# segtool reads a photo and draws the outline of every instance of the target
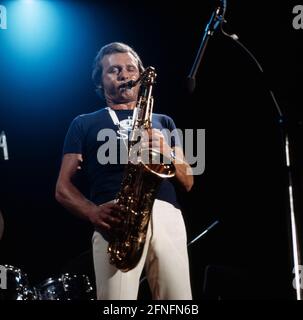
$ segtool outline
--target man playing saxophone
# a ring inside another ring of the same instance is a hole
[[[176,197],[174,186],[171,179],[163,179],[158,189],[147,231],[144,249],[137,265],[125,273],[110,262],[108,251],[109,242],[119,234],[123,220],[123,211],[121,206],[114,201],[119,191],[126,163],[117,161],[110,156],[111,152],[121,160],[121,153],[128,149],[128,133],[132,126],[133,114],[137,104],[140,85],[126,86],[129,81],[136,81],[145,70],[138,54],[126,44],[116,42],[103,46],[95,58],[92,76],[98,92],[105,102],[104,106],[95,112],[77,116],[72,122],[65,138],[62,163],[56,187],[56,199],[67,209],[92,223],[95,229],[92,240],[97,292],[97,298],[102,300],[137,299],[140,277],[144,266],[153,299],[187,300],[192,298],[191,292],[186,233],[184,222]],[[184,158],[182,145],[176,136],[169,144],[166,136],[160,131],[164,129],[172,131],[176,128],[172,119],[165,115],[152,113],[152,128],[148,129],[141,142],[142,148],[154,148],[167,159],[171,160],[175,168],[174,180],[182,186],[185,191],[190,191],[193,185],[193,178],[190,167]],[[80,167],[89,181],[90,193],[89,198],[85,197],[75,185],[73,179]],[[108,140],[104,139],[104,133],[114,132],[115,136],[108,136]],[[102,151],[112,146],[115,150]],[[107,154],[112,161],[106,163]]]

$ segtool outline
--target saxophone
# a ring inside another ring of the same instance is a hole
[[[152,118],[153,100],[152,91],[156,76],[154,67],[148,67],[140,76],[138,80],[134,81],[130,81],[124,85],[130,88],[134,86],[139,82],[141,83],[140,89],[134,115],[132,129],[129,140],[128,159],[128,163],[125,170],[120,189],[116,197],[116,203],[121,207],[122,229],[118,236],[112,239],[108,244],[109,262],[122,271],[126,272],[136,267],[142,255],[146,239],[147,231],[151,215],[154,202],[158,188],[163,179],[175,176],[175,166],[156,150],[152,149],[136,149],[140,133],[145,130],[152,128]],[[131,161],[134,154],[139,155],[137,163]],[[143,161],[141,157],[145,151],[145,158],[150,161]],[[155,163],[154,159],[162,159]]]

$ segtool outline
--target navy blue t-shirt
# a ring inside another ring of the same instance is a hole
[[[115,164],[109,163],[105,164],[101,164],[97,156],[99,148],[108,141],[99,141],[98,134],[103,129],[111,129],[116,132],[115,137],[117,145],[117,154],[119,157],[120,143],[127,143],[122,138],[121,127],[126,128],[131,125],[131,119],[133,114],[133,110],[115,110],[117,116],[120,122],[120,126],[115,125],[107,109],[103,108],[95,112],[78,116],[72,121],[64,141],[63,154],[73,153],[82,154],[83,160],[83,168],[90,190],[90,200],[96,204],[100,204],[114,199],[120,188],[125,168],[125,164]],[[171,203],[179,208],[174,187],[169,179],[164,179],[160,186],[157,196],[157,198]],[[160,114],[153,114],[152,119],[152,127],[156,129],[167,129],[171,131],[177,128],[170,117]],[[180,146],[180,138],[172,136],[171,146]]]

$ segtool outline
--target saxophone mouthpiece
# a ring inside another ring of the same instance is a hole
[[[120,85],[120,88],[126,88],[130,89],[135,86],[138,82],[138,81],[131,80],[127,82]]]
[[[130,89],[135,86],[140,82],[143,82],[148,80],[154,82],[152,83],[156,82],[154,80],[156,76],[155,70],[154,67],[149,66],[149,67],[146,68],[144,72],[141,73],[140,77],[136,80],[131,80],[122,84],[121,84],[119,88],[126,88]]]

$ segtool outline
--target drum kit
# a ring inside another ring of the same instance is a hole
[[[31,285],[27,275],[20,269],[11,265],[1,265],[0,268],[1,281],[0,292],[0,300],[95,300],[95,295],[93,287],[87,275],[64,273],[56,277],[51,277],[40,283],[36,286]],[[3,235],[4,223],[2,215],[0,210],[0,241]]]
[[[49,278],[35,286],[32,286],[26,273],[25,273],[20,269],[14,266],[5,264],[7,265],[0,265],[0,301],[3,300],[95,300],[95,293],[88,276],[83,274],[79,274],[63,273],[55,277]],[[9,160],[5,133],[2,131],[0,134],[0,149],[3,148],[4,160]],[[4,219],[0,210],[0,242],[4,232]],[[1,151],[0,153],[0,158],[2,158]]]
[[[6,289],[0,289],[0,300],[95,300],[94,290],[87,275],[81,275],[65,273],[57,277],[52,277],[47,279],[36,286],[31,286],[29,282],[27,274],[18,268],[10,265],[4,265],[1,272],[6,272]]]

